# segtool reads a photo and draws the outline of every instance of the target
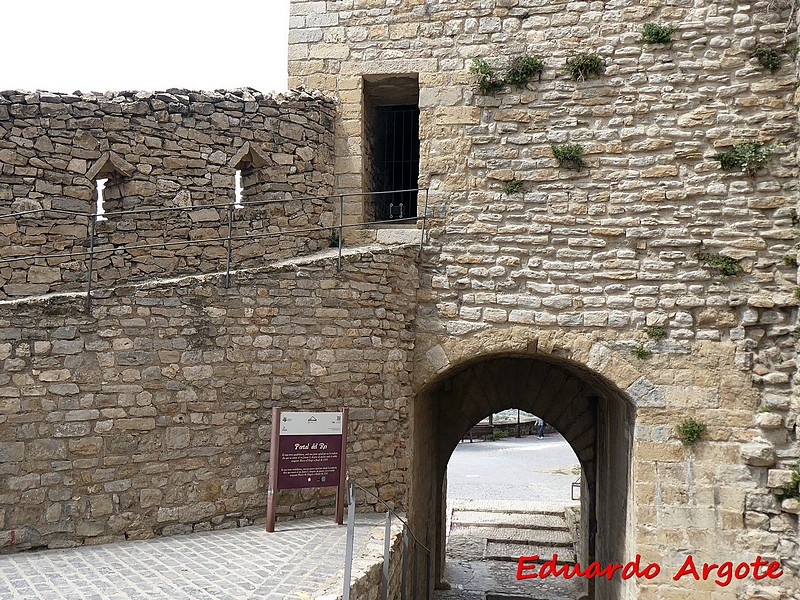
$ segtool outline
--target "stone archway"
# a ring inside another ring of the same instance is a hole
[[[517,350],[472,357],[454,366],[449,365],[428,385],[419,392],[414,403],[411,513],[412,521],[434,548],[434,582],[441,579],[444,563],[444,525],[445,495],[444,480],[449,458],[464,433],[488,414],[510,408],[519,408],[539,415],[561,432],[581,462],[585,476],[582,494],[582,528],[580,562],[624,563],[632,553],[633,528],[631,470],[635,407],[629,396],[610,380],[578,362],[553,353]],[[624,598],[622,581],[597,582],[597,590],[590,588],[593,598]]]

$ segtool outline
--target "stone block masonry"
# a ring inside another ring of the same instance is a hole
[[[219,271],[225,267],[226,250],[224,241],[208,241],[228,236],[228,218],[232,214],[232,237],[259,234],[259,239],[233,241],[233,261],[237,266],[259,266],[265,262],[327,247],[330,232],[323,230],[279,238],[265,237],[280,231],[333,225],[335,207],[326,201],[265,204],[227,211],[235,199],[235,172],[241,171],[242,200],[264,202],[330,194],[333,182],[333,103],[320,95],[295,92],[273,98],[247,89],[227,92],[127,92],[100,95],[0,92],[0,298],[19,297],[84,288],[86,281],[90,218],[51,211],[62,210],[88,215],[95,213],[97,179],[108,179],[102,194],[107,218],[96,223],[94,279],[101,287],[139,278]],[[18,218],[2,218],[3,214],[38,210]],[[9,257],[33,256],[24,262],[1,262]],[[136,248],[153,244],[165,244],[155,248]],[[63,255],[57,258],[43,258],[50,254]]]
[[[699,589],[686,583],[638,582],[598,598],[794,597],[798,586],[797,502],[776,495],[800,457],[797,355],[798,119],[798,64],[785,52],[775,73],[762,68],[752,54],[757,45],[779,48],[797,42],[797,2],[584,2],[521,0],[398,2],[386,0],[292,0],[289,58],[290,84],[315,86],[341,99],[336,124],[336,182],[341,190],[358,189],[369,176],[369,130],[365,127],[364,83],[401,75],[419,80],[420,186],[429,188],[434,215],[425,257],[417,323],[415,379],[421,389],[441,375],[492,354],[541,351],[543,339],[559,340],[547,349],[618,381],[637,405],[629,506],[636,506],[626,523],[614,522],[605,533],[626,528],[626,553],[650,554],[671,567],[677,553],[689,549],[713,555],[723,548],[736,558],[759,552],[782,558],[789,574],[770,589]],[[544,64],[541,78],[488,95],[477,92],[471,59],[483,58],[501,75],[515,57],[540,56]],[[779,142],[757,176],[723,171],[715,155],[740,142]],[[675,439],[675,426],[690,415],[702,420],[710,427],[696,454]],[[565,70],[566,63],[580,53],[597,53],[605,67],[602,75],[577,81]],[[587,165],[581,171],[562,168],[553,155],[552,144],[582,144]],[[646,21],[675,27],[670,44],[645,44],[640,39]],[[729,277],[702,259],[711,255],[737,260],[738,273]],[[355,202],[345,212],[356,222],[370,207]],[[419,523],[433,519],[424,507]],[[593,360],[587,348],[608,359]]]
[[[350,406],[349,473],[360,483],[400,509],[405,506],[408,462],[407,433],[416,291],[418,287],[415,250],[397,248],[390,254],[350,251],[341,274],[331,257],[236,273],[231,289],[223,288],[220,276],[188,277],[173,283],[120,287],[95,302],[91,316],[82,314],[80,302],[70,297],[0,302],[0,543],[4,552],[39,547],[59,547],[251,524],[265,515],[271,406],[279,405],[286,410],[334,410]],[[280,492],[279,517],[333,514],[333,488]]]

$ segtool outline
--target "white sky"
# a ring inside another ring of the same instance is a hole
[[[173,87],[203,90],[249,86],[264,92],[285,90],[287,85],[287,44],[289,0],[236,0],[222,1],[196,0],[0,0],[0,90],[16,89],[67,92],[80,91],[163,90]]]

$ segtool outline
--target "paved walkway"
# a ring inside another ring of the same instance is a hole
[[[451,457],[448,468],[447,558],[444,577],[452,586],[451,590],[434,592],[434,600],[484,600],[488,597],[539,600],[573,600],[581,596],[584,584],[576,579],[516,580],[516,561],[487,559],[488,537],[498,538],[492,519],[479,524],[483,527],[460,527],[458,512],[480,517],[485,510],[494,515],[499,523],[514,523],[521,513],[556,512],[571,504],[571,487],[579,472],[575,467],[578,461],[568,443],[558,434],[551,434],[542,440],[532,437],[503,439],[493,442],[460,443]]]
[[[334,524],[331,517],[277,523],[277,532],[269,534],[260,526],[69,549],[33,552],[0,556],[0,599],[5,600],[246,600],[309,600],[342,577],[346,528]],[[355,544],[357,555],[372,534],[383,535],[384,515],[363,514],[357,517]]]

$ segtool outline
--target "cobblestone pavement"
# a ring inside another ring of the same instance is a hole
[[[278,522],[275,533],[269,534],[260,526],[93,546],[0,556],[0,600],[245,600],[308,600],[340,576],[343,567],[346,527],[334,525],[331,517]],[[355,540],[356,554],[376,527],[382,528],[383,515],[358,515]]]

